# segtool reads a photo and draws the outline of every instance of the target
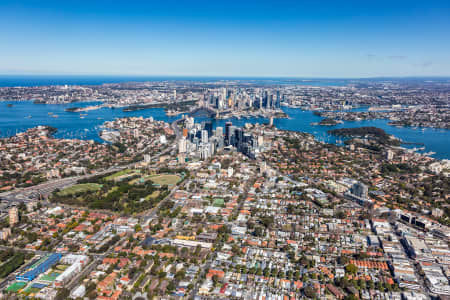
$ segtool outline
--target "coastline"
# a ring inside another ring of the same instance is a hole
[[[98,141],[99,126],[105,121],[121,117],[153,117],[158,120],[171,122],[177,119],[179,115],[175,116],[162,108],[151,108],[135,111],[125,112],[121,109],[114,109],[110,107],[105,107],[87,112],[81,119],[78,114],[68,112],[64,110],[73,106],[73,104],[56,104],[36,105],[29,101],[8,101],[13,107],[6,109],[7,102],[3,104],[6,108],[0,110],[0,137],[12,136],[18,133],[39,125],[48,125],[59,129],[55,137],[62,138],[88,139]],[[314,122],[322,120],[311,111],[284,107],[283,110],[289,118],[274,118],[274,124],[278,129],[304,132],[314,135],[317,140],[332,144],[339,144],[340,139],[329,136],[326,132],[328,129],[350,127],[374,126],[382,128],[388,133],[400,138],[408,149],[421,144],[425,144],[425,150],[420,152],[437,152],[432,157],[440,159],[450,159],[450,153],[445,141],[450,137],[450,130],[444,129],[428,129],[424,131],[404,127],[400,128],[388,125],[386,120],[373,120],[353,122],[349,121],[333,126],[310,126]],[[246,118],[230,118],[213,120],[214,126],[224,126],[227,121],[231,121],[235,124],[242,126],[246,123],[268,123],[269,119],[261,116],[250,116]],[[77,106],[85,107],[99,105],[98,101],[91,102],[78,102]],[[58,118],[50,118],[49,112],[59,116]],[[195,117],[201,121],[210,119],[203,117]],[[27,116],[33,116],[26,120]]]

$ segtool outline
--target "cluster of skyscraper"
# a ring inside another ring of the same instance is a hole
[[[217,127],[214,130],[211,121],[207,121],[200,123],[194,123],[194,118],[185,118],[185,127],[183,130],[183,135],[178,144],[179,159],[183,159],[187,156],[192,157],[197,157],[204,160],[210,157],[217,152],[224,151],[229,151],[234,149],[252,158],[256,158],[263,144],[263,140],[262,137],[256,137],[252,134],[239,127],[233,126],[231,122],[227,122],[225,126],[225,132],[223,127]]]
[[[267,109],[280,109],[282,100],[284,101],[285,95],[281,95],[279,90],[273,91],[271,90],[257,89],[249,91],[245,89],[238,88],[234,89],[228,89],[224,87],[223,88],[208,91],[205,95],[205,105],[215,109],[222,110],[244,109],[244,108]]]

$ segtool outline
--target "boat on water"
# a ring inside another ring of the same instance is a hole
[[[8,109],[9,108],[12,108],[13,106],[13,104],[7,104]]]
[[[52,112],[48,112],[48,115],[52,115],[54,113]]]
[[[24,118],[33,118],[31,117],[33,116],[29,115]]]
[[[56,115],[51,115],[52,118],[58,118],[60,116]]]

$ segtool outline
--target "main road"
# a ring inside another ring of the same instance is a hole
[[[44,196],[45,198],[52,193],[55,189],[63,189],[70,186],[75,185],[79,180],[87,178],[119,171],[133,166],[137,163],[132,163],[127,165],[117,166],[113,166],[109,168],[104,170],[100,170],[93,173],[79,176],[70,177],[48,181],[34,186],[23,188],[15,189],[15,190],[3,193],[0,194],[0,200],[11,202],[26,202],[39,199],[39,196]],[[164,155],[171,151],[171,147],[169,147],[152,158],[156,159],[163,155]]]

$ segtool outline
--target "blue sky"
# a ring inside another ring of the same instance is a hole
[[[0,74],[80,74],[133,75],[252,76],[324,77],[429,76],[450,76],[450,1],[379,0],[339,1],[312,0],[282,1],[186,1],[182,0],[138,1],[107,0],[101,1],[42,1],[1,0],[0,7]]]

